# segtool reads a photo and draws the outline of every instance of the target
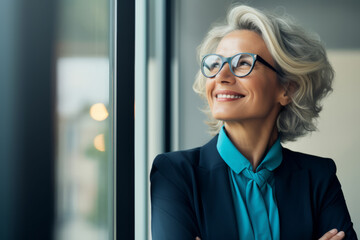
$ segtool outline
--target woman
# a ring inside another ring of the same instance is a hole
[[[153,239],[320,239],[358,239],[353,229],[340,184],[335,174],[336,168],[333,160],[291,151],[282,147],[280,142],[293,141],[298,137],[316,129],[314,121],[321,110],[320,100],[332,90],[333,70],[329,63],[324,49],[319,41],[288,20],[269,15],[247,6],[237,6],[230,11],[225,25],[214,27],[208,34],[199,48],[201,67],[194,85],[194,90],[207,100],[210,117],[209,126],[217,135],[208,143],[202,147],[189,150],[163,154],[156,157],[151,173],[152,227]]]

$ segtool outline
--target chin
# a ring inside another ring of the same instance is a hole
[[[243,116],[240,115],[244,115],[239,112],[239,110],[234,109],[230,109],[228,108],[226,109],[212,109],[212,117],[218,120],[232,120],[241,119]],[[217,110],[219,111],[216,111]]]
[[[229,114],[212,114],[213,118],[217,120],[224,121],[237,121],[242,120],[239,117],[229,116]]]

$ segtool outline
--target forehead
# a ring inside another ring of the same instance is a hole
[[[238,30],[231,32],[224,36],[217,46],[216,53],[222,55],[226,57],[232,56],[240,52],[247,52],[261,55],[263,57],[269,57],[270,55],[265,43],[261,36],[257,33],[249,30]]]

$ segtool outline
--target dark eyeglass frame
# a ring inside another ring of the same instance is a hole
[[[250,74],[252,71],[257,61],[257,60],[262,63],[267,67],[274,71],[275,73],[279,74],[279,72],[271,65],[259,55],[256,54],[243,52],[244,53],[238,53],[233,56],[227,58],[222,56],[218,54],[208,54],[203,57],[201,64],[201,71],[204,76],[208,78],[212,78],[216,76],[221,70],[225,64],[226,63],[228,63],[230,71],[231,71],[234,76],[239,77],[244,77]],[[253,63],[248,73],[244,75],[236,75],[233,71],[231,67],[231,63],[234,57],[239,56],[237,55],[242,55],[245,54],[252,56],[253,59]],[[209,76],[205,74],[203,69],[204,67],[204,61],[206,57],[210,56],[211,55],[219,56],[222,61],[222,63],[217,73],[214,74]]]

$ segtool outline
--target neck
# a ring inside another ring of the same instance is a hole
[[[225,124],[225,128],[228,136],[237,149],[247,158],[253,167],[253,171],[256,171],[256,169],[260,164],[263,158],[268,151],[278,138],[278,132],[274,121],[270,121],[267,123],[262,122],[258,124],[256,121],[244,122],[230,122],[226,121]]]

